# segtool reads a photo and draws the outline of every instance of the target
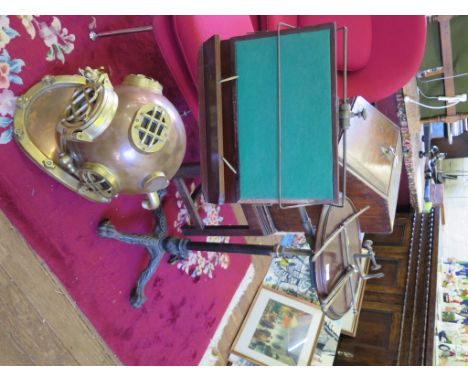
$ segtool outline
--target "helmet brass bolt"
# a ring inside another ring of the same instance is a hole
[[[15,128],[13,132],[16,137],[16,138],[20,139],[22,138],[24,134],[23,130],[22,130],[18,128]]]
[[[54,77],[50,75],[47,75],[42,78],[42,82],[46,85],[50,85],[54,83],[55,82],[55,78]]]
[[[54,169],[56,166],[52,160],[47,160],[43,161],[44,168],[45,167],[49,169]]]

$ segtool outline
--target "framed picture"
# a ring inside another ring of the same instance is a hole
[[[362,305],[364,293],[366,282],[365,280],[360,279],[356,292],[356,313],[353,312],[353,309],[350,309],[341,319],[341,333],[348,336],[352,337],[356,337],[360,313]],[[364,273],[368,274],[370,262],[368,258],[361,258],[361,267],[364,271]]]
[[[258,365],[247,360],[236,355],[231,353],[229,356],[227,366],[258,366]]]
[[[232,352],[243,358],[260,365],[283,366],[309,365],[310,363],[323,322],[324,314],[318,306],[297,299],[282,293],[266,288],[261,288],[254,301],[233,346]]]
[[[285,255],[273,259],[263,282],[263,286],[267,287],[310,302],[319,305],[319,301],[317,293],[312,283],[310,270],[309,259],[303,256]],[[309,248],[304,235],[285,235],[281,241],[281,245],[297,248]]]
[[[341,324],[340,320],[336,321],[332,320],[325,316],[323,325],[319,335],[316,347],[314,351],[311,366],[333,366],[334,360],[336,355],[338,344],[341,328]]]

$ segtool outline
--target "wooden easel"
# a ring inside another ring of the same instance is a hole
[[[443,65],[441,70],[435,70],[427,73],[426,78],[439,75],[443,75],[445,78],[443,79],[445,96],[451,97],[456,95],[455,90],[453,63],[453,56],[451,38],[451,29],[450,25],[451,19],[455,16],[443,15],[441,16],[432,16],[428,18],[428,22],[438,22],[440,27],[440,40],[442,56],[442,63]],[[442,122],[447,123],[451,123],[468,118],[468,114],[456,114],[456,106],[451,106],[446,109],[446,115],[420,119],[422,123]]]

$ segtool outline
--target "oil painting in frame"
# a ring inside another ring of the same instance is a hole
[[[279,366],[304,366],[310,364],[323,323],[324,315],[319,306],[309,303],[268,288],[263,287],[259,291],[254,301],[234,343],[232,353],[237,355],[249,361],[260,365]]]

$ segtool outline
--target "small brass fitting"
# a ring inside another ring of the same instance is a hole
[[[152,192],[147,194],[147,199],[143,201],[142,202],[142,207],[147,210],[153,210],[157,209],[160,205],[160,201],[159,196],[157,192]]]

